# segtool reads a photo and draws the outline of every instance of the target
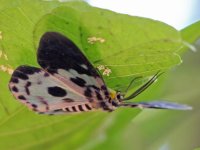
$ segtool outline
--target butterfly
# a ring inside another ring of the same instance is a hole
[[[122,93],[109,89],[106,85],[100,74],[76,45],[69,39],[60,33],[54,32],[46,32],[40,39],[39,47],[37,53],[37,60],[41,68],[23,65],[18,67],[13,73],[9,83],[9,88],[15,98],[32,110],[42,114],[60,114],[91,111],[100,109],[106,111],[112,111],[120,107],[132,107],[149,108],[168,109],[187,110],[192,108],[189,106],[163,101],[141,102],[127,102],[135,97],[150,86],[162,73],[156,73],[153,77],[137,90],[126,98]]]

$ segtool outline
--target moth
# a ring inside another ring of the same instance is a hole
[[[55,32],[47,32],[41,37],[37,53],[37,60],[41,68],[23,65],[18,67],[13,73],[9,83],[9,88],[15,98],[32,110],[42,114],[60,114],[91,111],[100,109],[106,111],[112,111],[120,107],[130,107],[168,109],[187,110],[192,108],[189,106],[163,101],[141,102],[126,102],[132,99],[138,95],[152,84],[156,80],[160,73],[155,74],[152,78],[132,94],[130,96],[126,97],[121,93],[108,88],[100,74],[81,51],[71,40],[59,33]]]

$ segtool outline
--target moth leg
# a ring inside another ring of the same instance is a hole
[[[125,91],[125,93],[127,93],[129,89],[136,80],[141,78],[143,77],[135,77],[137,78],[133,78],[129,84]]]

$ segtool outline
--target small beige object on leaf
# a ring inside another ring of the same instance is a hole
[[[96,68],[98,68],[98,70],[104,70],[105,68],[105,66],[104,65],[100,65]]]
[[[96,42],[104,43],[105,41],[105,39],[100,37],[88,37],[88,43],[93,44]]]
[[[110,70],[112,69],[107,68],[103,71],[103,75],[105,75],[109,76],[112,71]]]
[[[101,38],[97,38],[97,41],[101,42],[99,43],[104,43],[105,41],[105,39]]]
[[[1,71],[6,72],[11,75],[14,71],[11,67],[8,67],[4,65],[1,65],[0,68]]]
[[[14,70],[11,68],[7,68],[8,75],[9,73],[10,75],[13,74]]]
[[[0,68],[1,71],[6,72],[7,71],[7,67],[3,65],[1,65]]]

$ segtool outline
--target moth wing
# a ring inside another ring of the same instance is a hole
[[[19,66],[14,72],[9,83],[9,87],[11,91],[15,98],[19,100],[26,105],[31,109],[37,111],[41,113],[48,113],[48,114],[71,112],[88,111],[92,109],[92,107],[88,99],[77,91],[78,90],[75,91],[77,85],[73,85],[65,84],[49,73],[41,69],[35,67],[25,66]]]
[[[104,99],[108,97],[108,91],[102,79],[96,70],[80,50],[71,40],[64,36],[56,32],[47,32],[41,38],[38,50],[37,55],[38,62],[42,68],[64,83],[72,85],[72,84],[77,85],[75,89],[77,92],[82,94],[89,98],[94,100],[97,99]],[[90,92],[88,91],[92,91],[92,93]],[[91,96],[94,95],[96,96]]]

